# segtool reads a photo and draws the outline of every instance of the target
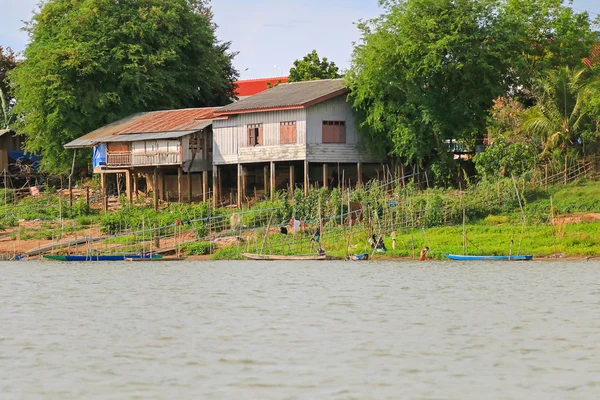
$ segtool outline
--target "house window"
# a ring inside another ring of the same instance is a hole
[[[345,121],[323,121],[322,130],[322,143],[346,143],[346,136]]]
[[[252,146],[263,145],[263,128],[262,124],[251,124],[247,126],[248,128],[248,146]]]
[[[297,134],[296,125],[296,121],[285,121],[280,123],[280,144],[295,144],[297,139],[296,132]]]

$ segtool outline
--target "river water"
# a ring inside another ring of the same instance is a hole
[[[298,262],[60,263],[47,262],[0,263],[0,398],[8,399],[456,399],[600,399],[600,262],[524,262],[520,263]]]

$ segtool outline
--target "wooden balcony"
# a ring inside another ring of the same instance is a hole
[[[106,166],[111,167],[147,166],[172,165],[176,165],[181,164],[181,156],[179,152],[153,152],[143,153],[121,152],[107,152],[107,161]]]

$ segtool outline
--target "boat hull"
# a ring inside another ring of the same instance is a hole
[[[124,261],[127,259],[158,259],[162,258],[162,255],[156,254],[151,255],[147,254],[148,255],[68,255],[64,256],[56,255],[43,255],[44,258],[56,261]]]
[[[445,257],[449,259],[461,261],[524,261],[531,260],[533,256],[531,255],[517,255],[507,256],[509,255],[501,256],[487,256],[467,255],[463,255],[445,254]]]
[[[249,259],[256,260],[271,260],[275,261],[280,260],[280,261],[291,260],[326,260],[326,255],[304,255],[306,256],[298,255],[297,256],[293,255],[288,256],[282,255],[255,254],[248,253],[244,253],[241,255]]]

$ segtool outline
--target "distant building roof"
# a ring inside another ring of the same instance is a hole
[[[7,133],[12,132],[13,134],[16,133],[14,130],[10,129],[0,129],[0,137]]]
[[[245,80],[241,80],[234,82],[236,87],[235,92],[236,97],[240,99],[257,94],[268,89],[269,87],[273,87],[279,83],[288,83],[288,76],[282,76],[280,77],[276,77],[264,78]]]
[[[271,111],[302,108],[321,102],[348,92],[345,87],[342,79],[332,79],[330,80],[321,80],[298,82],[283,84],[249,97],[223,107],[215,111],[215,114],[220,115],[236,114],[254,112]]]
[[[590,56],[584,59],[583,61],[585,65],[589,68],[590,68],[595,65],[600,65],[600,43],[598,43],[593,45],[590,51]]]
[[[98,143],[116,141],[129,141],[177,138],[204,129],[212,123],[213,113],[217,108],[192,108],[188,109],[156,111],[134,114],[93,131],[66,144],[64,148],[92,147]]]

